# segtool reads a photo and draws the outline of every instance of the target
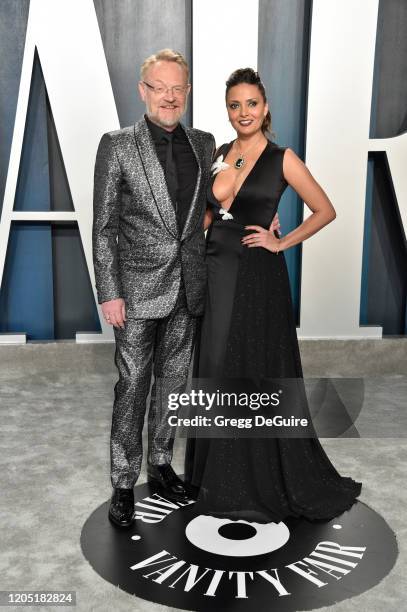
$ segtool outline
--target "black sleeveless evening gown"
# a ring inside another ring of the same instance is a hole
[[[284,149],[269,141],[235,198],[229,210],[234,219],[223,220],[212,190],[215,175],[208,185],[208,200],[213,209],[214,218],[207,235],[208,287],[195,375],[204,378],[296,378],[303,376],[284,253],[274,254],[261,247],[249,248],[240,244],[246,225],[253,224],[268,228],[277,210],[279,201],[287,185],[282,170]],[[361,484],[347,477],[341,477],[328,458],[317,438],[246,438],[212,439],[192,438],[187,441],[185,480],[200,489],[196,509],[202,514],[261,522],[278,522],[289,516],[313,519],[330,519],[351,507],[361,490]],[[222,145],[216,154],[225,157],[232,143]]]

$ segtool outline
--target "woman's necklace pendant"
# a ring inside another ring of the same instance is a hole
[[[244,157],[243,156],[239,156],[235,161],[234,163],[234,167],[237,169],[241,169],[245,163]]]

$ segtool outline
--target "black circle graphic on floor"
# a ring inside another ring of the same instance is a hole
[[[116,528],[108,519],[108,501],[93,512],[82,529],[81,542],[83,554],[98,574],[123,590],[149,601],[189,611],[245,611],[254,609],[286,611],[313,610],[353,597],[373,587],[392,569],[398,554],[396,537],[382,517],[362,502],[357,502],[352,508],[333,520],[325,522],[312,522],[301,519],[290,519],[278,524],[271,523],[267,525],[222,519],[195,514],[193,502],[174,502],[148,483],[135,487],[136,520],[129,529]]]
[[[222,525],[218,528],[218,533],[224,538],[234,540],[240,540],[252,538],[258,531],[251,525],[239,522],[235,522],[231,523],[229,522]]]

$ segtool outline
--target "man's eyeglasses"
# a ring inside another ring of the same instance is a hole
[[[144,81],[141,82],[145,85],[152,91],[157,95],[162,95],[167,92],[171,90],[172,95],[179,96],[185,95],[188,89],[188,86],[181,86],[179,85],[170,87],[162,86],[154,86]]]

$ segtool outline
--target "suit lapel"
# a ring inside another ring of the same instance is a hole
[[[163,222],[170,234],[177,239],[179,238],[179,232],[175,210],[168,191],[164,173],[160,162],[157,156],[155,146],[150,131],[144,118],[143,118],[134,125],[134,135],[136,144],[144,170],[147,179],[157,208]]]
[[[194,193],[188,213],[182,233],[181,238],[183,241],[194,229],[201,213],[199,199],[199,195],[203,177],[204,150],[203,150],[201,138],[199,138],[193,130],[182,125],[193,151],[198,164],[198,174]]]

